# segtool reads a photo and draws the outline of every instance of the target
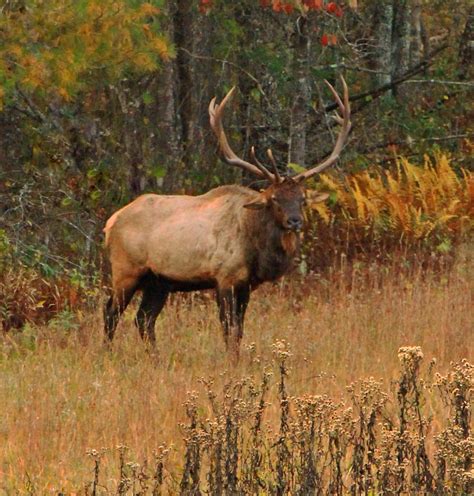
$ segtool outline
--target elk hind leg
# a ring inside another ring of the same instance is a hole
[[[143,288],[143,297],[135,319],[140,335],[142,339],[154,345],[156,341],[154,326],[157,318],[159,314],[162,310],[166,302],[169,292],[167,287],[155,280],[153,281],[147,281]]]
[[[122,281],[122,284],[116,286],[113,290],[112,294],[106,304],[104,310],[104,328],[106,341],[111,342],[113,339],[118,322],[121,315],[125,310],[133,296],[137,288],[137,282],[135,278]]]

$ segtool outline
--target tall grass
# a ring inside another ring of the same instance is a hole
[[[451,273],[443,275],[423,272],[406,277],[375,273],[371,277],[353,269],[349,290],[345,280],[310,279],[304,284],[287,280],[255,292],[249,308],[241,362],[235,368],[225,354],[214,302],[207,294],[173,298],[157,323],[158,349],[151,353],[141,342],[133,323],[133,312],[127,312],[111,351],[103,347],[100,311],[59,317],[46,326],[28,326],[21,332],[3,334],[0,350],[0,490],[7,494],[52,494],[90,491],[131,494],[132,485],[148,484],[149,491],[189,492],[225,485],[250,492],[272,493],[278,489],[305,494],[312,483],[324,489],[362,491],[361,487],[398,487],[402,492],[418,485],[439,484],[458,495],[468,477],[470,444],[469,409],[464,407],[470,386],[463,357],[473,364],[471,305],[473,285],[472,261],[458,264]],[[418,348],[402,352],[400,364],[397,354],[400,347],[421,347],[425,360],[417,362]],[[430,365],[435,358],[442,378],[433,378]]]

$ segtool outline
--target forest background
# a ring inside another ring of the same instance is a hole
[[[325,2],[321,0],[261,1],[182,0],[145,2],[134,0],[77,1],[3,0],[0,18],[0,241],[3,281],[10,289],[23,269],[43,292],[53,279],[74,288],[63,292],[74,305],[78,293],[93,284],[101,264],[103,223],[112,212],[143,192],[198,194],[220,184],[234,182],[262,186],[220,161],[208,121],[207,105],[213,96],[222,97],[233,84],[239,88],[226,118],[233,147],[247,158],[252,145],[263,162],[266,148],[271,148],[283,173],[315,164],[330,152],[337,131],[330,116],[336,106],[322,80],[337,84],[338,76],[343,74],[350,88],[354,130],[333,178],[311,186],[332,192],[328,205],[319,206],[310,223],[304,271],[324,268],[345,251],[349,257],[362,253],[372,257],[423,245],[430,257],[449,254],[457,240],[470,231],[472,208],[472,99],[473,7],[466,1],[424,0]],[[399,156],[408,159],[401,169]],[[41,305],[59,307],[58,301]]]

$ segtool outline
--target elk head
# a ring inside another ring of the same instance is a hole
[[[226,137],[222,123],[222,117],[225,106],[235,90],[235,86],[230,90],[220,104],[216,105],[216,98],[212,99],[209,106],[210,124],[218,140],[220,149],[226,162],[249,172],[263,179],[269,180],[271,184],[268,188],[262,191],[257,199],[245,205],[245,208],[257,210],[269,209],[275,221],[283,230],[300,232],[304,219],[303,210],[306,200],[304,181],[321,172],[335,163],[342,150],[351,128],[350,115],[350,107],[348,90],[345,80],[341,77],[343,88],[343,100],[331,84],[325,81],[334,96],[342,115],[336,113],[335,118],[337,123],[341,125],[341,129],[332,152],[323,162],[299,174],[282,178],[278,171],[272,152],[268,149],[267,154],[272,166],[272,172],[257,160],[253,146],[251,152],[253,163],[245,161],[237,156],[231,148]],[[312,202],[323,201],[328,195],[320,195],[313,198]]]
[[[304,219],[303,212],[303,208],[306,202],[304,188],[298,183],[291,178],[287,178],[280,183],[275,183],[260,193],[260,197],[250,203],[244,205],[245,208],[254,209],[270,209],[277,224],[286,230],[293,231],[298,231],[302,228]]]

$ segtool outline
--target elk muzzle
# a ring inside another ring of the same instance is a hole
[[[292,215],[288,217],[284,223],[284,228],[290,231],[298,232],[302,229],[303,225],[303,218],[299,215]]]

